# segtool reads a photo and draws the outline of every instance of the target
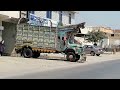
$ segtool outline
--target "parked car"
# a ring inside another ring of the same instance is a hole
[[[98,55],[96,56],[101,56],[99,55],[104,53],[104,50],[101,48],[97,46],[91,45],[84,45],[84,52],[87,54],[91,54],[93,56]]]

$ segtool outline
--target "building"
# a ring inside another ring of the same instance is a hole
[[[2,39],[2,30],[4,30],[3,23],[3,21],[6,21],[6,19],[13,18],[19,18],[19,13],[20,15],[19,11],[0,11],[0,42]]]
[[[118,45],[116,46],[120,45],[120,30],[113,30],[113,34],[109,35],[110,40],[110,44],[114,45]]]
[[[87,26],[87,27],[85,27],[84,29],[81,29],[81,32],[83,34],[79,35],[80,36],[80,38],[82,40],[83,44],[94,44],[86,41],[85,39],[84,40],[82,39],[81,38],[85,38],[86,35],[88,34],[88,32],[91,32],[91,31],[101,31],[105,33],[105,35],[108,37],[102,40],[100,42],[98,42],[98,45],[102,46],[102,47],[105,47],[105,46],[107,47],[112,44],[112,40],[111,40],[111,34],[113,34],[113,30],[110,28],[109,27],[101,27],[101,26]],[[84,36],[84,37],[83,37]]]
[[[75,24],[75,13],[76,15],[77,11],[27,11],[29,12],[25,11],[21,11],[21,17],[29,17],[29,13],[31,13],[39,17],[44,18],[48,18],[58,22],[62,22],[63,24],[64,25]]]
[[[75,24],[75,14],[78,12],[74,11],[31,11],[27,12],[30,13],[34,14],[39,17],[44,18],[48,18],[58,22],[62,22],[63,24],[64,25]]]
[[[116,34],[117,33],[119,33],[120,35],[120,30],[116,29],[112,31]]]
[[[5,42],[5,52],[11,53],[14,47],[15,41],[16,28],[16,24],[13,23],[15,22],[14,18],[19,18],[20,16],[20,11],[0,11],[0,41],[3,39]]]

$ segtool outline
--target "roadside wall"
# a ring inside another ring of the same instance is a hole
[[[6,22],[2,22],[2,24],[4,27],[4,29],[2,35],[3,39],[5,42],[5,53],[8,55],[10,55],[12,52],[14,48],[15,44],[16,28],[16,25],[11,23]]]

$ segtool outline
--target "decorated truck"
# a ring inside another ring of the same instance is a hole
[[[25,17],[24,20],[22,19],[19,20],[17,27],[17,32],[16,39],[15,50],[16,52],[22,54],[20,55],[26,57],[24,58],[29,58],[34,57],[32,58],[37,58],[39,57],[41,53],[62,53],[66,55],[66,59],[72,62],[75,62],[79,60],[84,61],[86,60],[85,53],[84,55],[84,50],[81,44],[75,42],[74,35],[81,31],[79,30],[82,28],[84,28],[84,23],[82,23],[74,25],[62,26],[52,27],[52,22],[49,28],[49,26],[35,25],[30,24],[26,22]],[[25,22],[20,22],[23,21]]]

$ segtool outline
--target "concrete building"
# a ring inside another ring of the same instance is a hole
[[[30,13],[34,14],[39,17],[44,18],[48,18],[58,22],[62,22],[64,25],[75,24],[75,14],[78,12],[74,11],[31,11]]]
[[[106,34],[107,38],[104,39],[99,42],[98,41],[98,45],[102,46],[103,47],[107,46],[105,47],[107,47],[111,45],[112,45],[111,34],[113,34],[113,30],[112,29],[108,27],[94,26],[88,26],[83,29],[81,29],[81,33],[85,35],[89,34],[87,33],[93,31],[99,31],[97,30],[104,32]],[[82,38],[84,37],[79,38],[82,40],[83,44],[94,44],[89,42],[88,42],[84,39],[85,40],[81,39]]]
[[[6,21],[6,19],[11,18],[19,18],[19,13],[20,15],[19,11],[0,11],[0,42],[2,39],[2,32],[4,29],[3,24],[2,26],[3,23],[1,22]]]
[[[118,45],[116,46],[120,45],[120,30],[113,30],[113,34],[109,35],[110,43],[112,45]]]
[[[3,39],[5,42],[5,53],[9,53],[9,55],[12,51],[14,47],[15,43],[16,28],[16,24],[14,24],[14,18],[19,18],[20,16],[20,11],[0,11],[0,41]]]
[[[111,38],[111,34],[113,34],[113,30],[109,27],[103,27],[99,26],[101,27],[94,27],[94,29],[92,30],[98,31],[98,30],[105,33],[105,34],[107,38],[106,38],[102,40],[98,43],[100,46],[104,48],[105,47],[111,47],[112,45],[111,40],[112,42]]]
[[[79,12],[75,11],[21,11],[21,17],[29,17],[29,13],[31,13],[37,16],[42,18],[46,18],[51,19],[58,22],[61,22],[65,25],[75,24],[75,14]]]

